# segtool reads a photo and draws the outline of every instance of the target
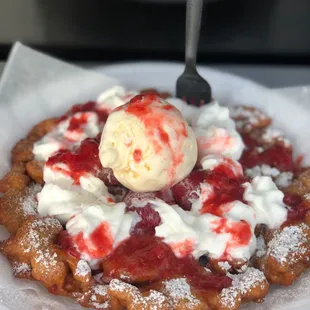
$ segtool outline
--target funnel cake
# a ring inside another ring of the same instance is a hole
[[[111,169],[103,168],[98,158],[100,133],[112,109],[127,102],[135,95],[117,87],[100,97],[102,101],[73,106],[64,116],[43,121],[34,127],[12,150],[12,169],[0,182],[0,223],[8,229],[11,236],[0,244],[0,252],[10,260],[15,277],[41,282],[50,293],[70,297],[78,301],[82,306],[97,309],[168,310],[199,309],[232,310],[239,309],[242,303],[263,302],[271,284],[290,285],[310,266],[310,169],[300,167],[300,162],[293,160],[291,144],[282,134],[271,127],[272,119],[254,107],[232,107],[230,114],[235,123],[227,119],[228,109],[219,107],[230,132],[236,129],[242,138],[245,147],[239,160],[218,154],[209,154],[209,150],[202,150],[206,154],[187,177],[174,186],[158,191],[139,193],[127,189],[118,182]],[[209,127],[224,128],[218,119],[207,119]],[[201,119],[193,109],[194,116],[191,127],[202,123]],[[56,190],[54,196],[48,196],[50,188]],[[152,98],[161,95],[152,89]],[[140,92],[145,96],[149,94],[148,90]],[[161,98],[170,98],[165,92]],[[44,209],[41,201],[45,194]],[[267,219],[262,215],[265,211]]]

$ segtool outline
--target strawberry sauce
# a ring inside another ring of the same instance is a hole
[[[201,214],[208,213],[219,216],[223,216],[228,211],[227,206],[230,202],[239,201],[244,202],[243,197],[244,192],[245,188],[241,185],[246,181],[243,177],[237,178],[230,178],[227,174],[227,166],[223,165],[220,165],[213,170],[209,172],[205,177],[204,182],[212,186],[213,190],[212,194],[204,201],[203,200],[203,205],[200,211]],[[228,173],[231,174],[231,172]]]
[[[97,141],[93,139],[88,138],[83,141],[78,149],[74,152],[67,150],[62,150],[53,156],[48,159],[46,166],[54,170],[62,173],[67,176],[71,177],[76,185],[80,184],[80,177],[85,176],[89,173],[91,174],[98,175],[101,165],[99,158],[99,153],[98,149],[99,145]],[[65,167],[60,167],[55,164],[65,164]]]
[[[109,223],[103,222],[86,238],[81,231],[77,235],[71,236],[66,230],[61,232],[58,236],[56,242],[58,245],[70,255],[76,258],[80,258],[82,254],[87,256],[93,259],[101,259],[107,255],[111,253],[113,246],[114,239],[111,231]]]
[[[152,282],[177,277],[186,277],[192,286],[197,290],[220,289],[231,286],[232,282],[230,278],[223,276],[210,276],[199,264],[192,256],[188,255],[182,258],[177,258],[173,253],[170,247],[161,241],[160,238],[149,236],[132,236],[116,248],[103,262],[104,276],[110,278],[122,278],[126,277],[130,283]]]
[[[75,151],[65,150],[61,150],[53,156],[48,159],[45,165],[55,171],[59,172],[73,179],[75,185],[80,185],[80,177],[85,176],[91,174],[98,177],[104,181],[107,186],[114,185],[118,184],[111,169],[103,168],[100,162],[99,157],[99,143],[97,139],[86,138],[81,144],[79,148]],[[59,164],[64,164],[60,166]]]
[[[87,124],[88,118],[88,114],[84,113],[79,116],[80,117],[76,116],[76,115],[71,118],[70,123],[67,130],[72,131],[74,131],[80,129],[81,125],[83,125]]]
[[[109,113],[107,111],[101,110],[98,107],[96,102],[94,101],[88,101],[87,103],[74,105],[63,117],[61,117],[59,121],[62,121],[67,119],[68,117],[72,116],[77,113],[82,112],[94,112],[96,113],[98,117],[100,122],[105,122],[107,118]]]
[[[185,178],[180,182],[179,183],[172,187],[172,190],[173,196],[176,202],[182,209],[187,210],[191,210],[191,205],[192,205],[191,201],[199,198],[198,192],[200,188],[200,184],[203,182],[206,175],[206,171],[200,170],[194,170]]]
[[[74,105],[67,113],[58,119],[58,123],[62,122],[69,119],[69,123],[65,133],[64,132],[64,137],[70,142],[79,142],[81,139],[82,134],[83,136],[85,126],[87,125],[90,117],[94,118],[92,121],[96,123],[97,126],[103,126],[109,114],[109,111],[105,111],[101,110],[97,107],[97,103],[93,101],[90,101],[83,104],[78,105]]]
[[[109,254],[112,250],[114,240],[113,235],[111,231],[109,223],[105,222],[102,222],[90,235],[89,237],[85,237],[82,231],[75,236],[71,236],[72,240],[76,247],[79,252],[84,254],[88,256],[93,259],[99,259],[104,257]]]
[[[250,225],[244,221],[228,223],[228,219],[222,218],[213,222],[214,227],[214,233],[221,234],[225,233],[230,234],[231,238],[227,245],[223,255],[222,254],[221,259],[226,260],[232,259],[228,253],[235,248],[248,245],[252,237],[252,233]]]
[[[243,153],[241,158],[239,162],[241,163],[244,169],[253,167],[259,165],[265,164],[276,168],[281,171],[294,171],[299,164],[295,165],[293,158],[293,154],[291,149],[279,144],[273,145],[267,148],[262,147],[262,146],[261,143],[248,135],[243,135],[242,137],[244,142],[246,146],[246,149]],[[262,152],[258,152],[256,149],[260,147],[262,148]]]
[[[56,244],[60,246],[63,250],[71,256],[79,259],[80,258],[80,254],[77,250],[73,241],[67,230],[62,230],[57,237],[56,242]]]

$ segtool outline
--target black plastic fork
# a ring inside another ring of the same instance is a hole
[[[212,101],[212,92],[209,83],[198,74],[196,67],[197,49],[198,45],[201,21],[203,5],[203,0],[187,0],[186,13],[186,30],[185,63],[185,69],[181,76],[178,79],[176,85],[176,95],[191,105],[200,106]]]

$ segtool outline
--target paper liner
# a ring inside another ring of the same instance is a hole
[[[13,48],[8,62],[5,68],[0,84],[0,177],[10,169],[9,154],[14,144],[27,133],[34,124],[46,118],[59,115],[74,104],[97,98],[99,93],[120,82],[101,74],[76,67],[42,54],[16,42]],[[236,77],[235,82],[236,87],[232,89],[227,85],[223,85],[223,78],[225,74],[210,70],[209,78],[217,98],[221,103],[254,105],[260,107],[273,117],[275,126],[285,130],[294,143],[294,147],[300,152],[310,155],[310,142],[308,138],[308,121],[310,117],[310,111],[307,107],[298,105],[294,102],[253,83],[244,83]],[[5,257],[0,256],[0,310],[9,309],[49,309],[53,310],[78,309],[84,309],[68,298],[58,297],[50,294],[37,282],[17,279],[12,276],[12,269]],[[281,287],[272,287],[264,303],[243,305],[241,309],[254,310],[288,310],[293,309],[304,310],[309,309],[310,299],[310,273],[308,272],[293,285],[287,288]],[[6,230],[0,227],[0,240],[7,238]],[[158,85],[147,85],[151,87],[158,87]],[[308,155],[306,159],[310,163]]]

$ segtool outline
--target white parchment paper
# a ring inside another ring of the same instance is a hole
[[[13,48],[0,82],[0,177],[10,169],[9,156],[12,146],[29,131],[34,124],[41,120],[58,115],[74,104],[97,98],[98,94],[104,90],[118,83],[115,79],[110,78],[92,71],[88,71],[65,63],[35,51],[17,42]],[[51,295],[39,284],[35,282],[16,279],[12,276],[12,270],[6,259],[0,255],[0,310],[8,309],[13,310],[21,309],[26,310],[45,309],[62,310],[85,309],[70,299],[58,297]],[[7,237],[6,231],[0,226],[0,240]]]
[[[96,98],[100,92],[120,82],[98,73],[78,68],[42,54],[20,44],[16,42],[14,46],[0,82],[0,177],[9,170],[9,156],[12,146],[29,131],[34,124],[43,119],[58,115],[74,104]],[[252,84],[244,85],[231,89],[222,84],[223,74],[212,73],[209,77],[216,96],[221,102],[229,102],[233,104],[241,103],[258,106],[267,111],[275,120],[276,126],[285,130],[294,143],[298,151],[310,155],[310,142],[308,138],[310,115],[309,109],[295,104],[294,102],[271,92],[262,87],[251,87]],[[12,275],[11,268],[5,257],[0,256],[0,310],[13,310],[17,309],[30,310],[49,310],[83,309],[73,301],[49,294],[40,284],[30,281],[15,279]],[[310,275],[308,271],[299,281],[289,288],[273,287],[265,302],[261,304],[244,305],[242,309],[253,310],[289,310],[293,309],[304,310],[310,309]],[[6,230],[0,227],[0,241],[7,237]],[[132,76],[132,83],[134,87],[134,76]],[[151,87],[158,87],[158,85],[147,85]]]

